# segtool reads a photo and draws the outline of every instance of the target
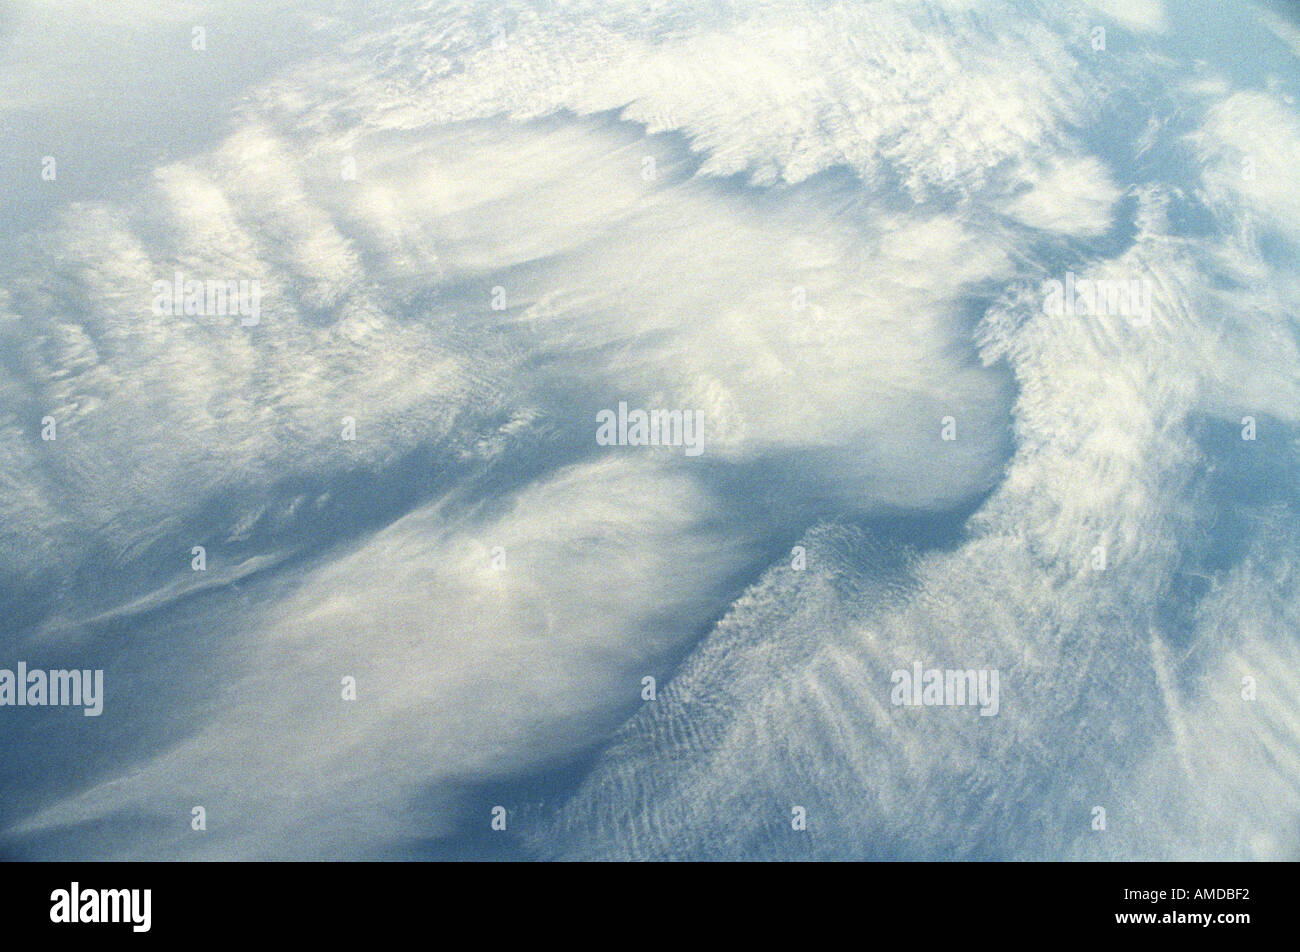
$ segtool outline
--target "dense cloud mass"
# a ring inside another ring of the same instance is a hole
[[[11,132],[0,261],[0,667],[103,669],[103,714],[50,706],[0,706],[0,853],[26,858],[1300,859],[1300,126],[1300,29],[1278,6],[1084,0],[693,3],[292,2],[136,10],[110,22],[96,3],[19,3],[1,29],[0,122]],[[998,673],[997,708],[897,702],[895,674],[914,666]],[[628,435],[627,409],[700,420],[699,451]],[[190,281],[219,283],[226,305],[188,301]],[[601,411],[624,416],[617,441],[596,438]],[[89,66],[66,68],[79,43]]]

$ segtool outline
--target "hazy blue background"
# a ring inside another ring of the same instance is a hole
[[[1300,340],[1299,29],[1292,5],[1131,0],[1079,2],[663,3],[120,3],[32,0],[0,11],[0,666],[105,668],[106,712],[0,707],[0,853],[19,858],[1300,858]],[[1000,670],[1000,712],[890,706],[890,671],[912,664]],[[619,404],[705,411],[704,453],[596,445],[595,412]],[[1152,282],[1153,320],[1044,314],[1041,283],[1067,275]],[[180,271],[190,278],[260,281],[262,318],[153,315],[152,283]],[[492,806],[508,808],[507,831],[489,829]],[[808,830],[790,829],[793,805],[808,808]],[[207,832],[190,830],[193,806],[206,807]],[[207,571],[190,571],[194,545],[206,547]]]

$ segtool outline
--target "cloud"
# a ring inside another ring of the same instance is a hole
[[[1029,226],[1061,234],[1098,235],[1105,233],[1113,223],[1114,207],[1121,195],[1104,165],[1095,158],[1081,158],[1067,161],[1057,160],[1042,172],[1041,176],[1026,193],[1008,202],[1007,213]]]
[[[529,850],[543,856],[980,858],[1292,856],[1295,834],[1269,825],[1269,809],[1295,815],[1296,693],[1274,674],[1253,708],[1237,706],[1242,674],[1293,665],[1294,447],[1299,403],[1293,255],[1295,186],[1279,169],[1300,134],[1282,95],[1189,86],[1166,60],[1140,61],[1143,80],[1167,85],[1183,117],[1143,133],[1147,160],[1185,147],[1195,170],[1147,161],[1141,180],[1094,149],[1108,70],[1080,56],[1082,12],[901,3],[723,11],[502,9],[502,33],[455,10],[380,9],[366,29],[249,92],[222,133],[102,196],[80,198],[22,241],[0,276],[0,334],[8,370],[0,386],[0,576],[18,611],[23,646],[48,651],[52,634],[111,665],[128,720],[108,742],[77,734],[29,771],[7,843],[27,855],[249,857],[406,855],[476,828],[481,797],[510,795]],[[888,704],[889,671],[913,663],[1000,669],[1004,694],[997,718]],[[619,403],[705,411],[705,456],[595,445],[595,413]],[[175,274],[260,281],[261,322],[150,313],[153,282]],[[1150,282],[1153,316],[1045,314],[1039,282],[1069,270],[1084,278]],[[1132,29],[1163,29],[1162,7],[1148,3],[1123,14]],[[532,796],[513,785],[540,774],[577,790]],[[208,544],[213,574],[194,582],[188,550]],[[197,802],[210,808],[209,834],[190,834],[183,819]],[[944,546],[906,537],[927,519],[947,527]],[[809,806],[812,837],[790,840],[793,804]],[[1241,814],[1219,827],[1204,806],[1238,802]],[[1098,803],[1114,818],[1103,840],[1086,823]],[[1242,416],[1259,417],[1262,439],[1241,447]],[[653,704],[639,699],[646,673],[666,684]],[[60,421],[58,442],[37,439],[45,414]],[[806,572],[789,564],[793,541],[807,548]],[[340,699],[342,677],[357,677],[358,701]],[[1239,176],[1246,142],[1260,175]]]
[[[1149,277],[1155,285],[1155,316],[1149,328],[1109,317],[1052,317],[1032,291],[991,310],[980,330],[986,359],[1006,356],[1018,376],[1017,449],[1001,485],[969,523],[970,539],[954,552],[899,553],[871,538],[825,527],[809,534],[807,575],[774,564],[705,640],[661,698],[629,722],[558,817],[539,817],[529,840],[540,855],[558,858],[793,858],[964,859],[1289,857],[1298,849],[1295,825],[1274,822],[1300,809],[1290,767],[1299,755],[1295,693],[1266,673],[1289,668],[1295,603],[1287,569],[1294,546],[1274,544],[1295,532],[1294,482],[1273,484],[1289,505],[1237,504],[1260,534],[1259,548],[1210,536],[1218,514],[1203,504],[1216,478],[1236,484],[1257,466],[1288,471],[1278,454],[1294,459],[1293,427],[1223,478],[1209,460],[1240,442],[1235,425],[1222,437],[1198,436],[1194,420],[1208,409],[1199,381],[1223,354],[1205,352],[1197,328],[1221,307],[1245,324],[1256,299],[1231,300],[1204,290],[1202,256],[1217,252],[1171,238],[1167,194],[1151,189],[1140,194],[1138,240],[1103,269]],[[896,708],[889,703],[890,672],[918,660],[927,666],[999,669],[1003,689],[997,718],[962,710]],[[1253,706],[1240,697],[1243,673],[1269,680],[1269,699]],[[1293,347],[1258,358],[1262,374],[1282,373],[1298,364]],[[797,804],[809,810],[808,837],[790,831],[790,810]],[[1089,826],[1094,805],[1110,811],[1104,837]],[[1248,806],[1223,823],[1218,806],[1240,799]],[[1254,266],[1250,259],[1223,257],[1218,267]],[[1208,581],[1212,594],[1198,603],[1192,592]]]
[[[225,685],[191,737],[19,824],[11,834],[28,836],[122,815],[141,814],[179,832],[126,847],[129,856],[327,856],[337,848],[365,854],[455,828],[459,794],[464,786],[518,774],[574,755],[614,726],[638,702],[644,675],[663,677],[673,653],[718,607],[721,587],[747,560],[745,537],[710,523],[710,501],[687,478],[665,472],[645,457],[622,456],[572,468],[525,489],[507,505],[458,509],[450,499],[428,504],[294,579],[292,587],[219,646],[208,670],[229,672]],[[167,818],[191,801],[206,806],[212,827],[201,837]],[[358,808],[357,790],[365,790],[365,817],[352,831],[333,827],[337,813]],[[356,678],[357,701],[342,700],[342,678]],[[417,801],[430,795],[442,808],[431,815],[418,813]],[[86,846],[80,836],[55,848],[73,855]]]
[[[692,23],[672,4],[655,13],[618,7],[550,14],[527,10],[502,17],[500,36],[486,24],[480,33],[448,11],[421,30],[393,29],[364,36],[339,57],[321,59],[269,86],[261,99],[313,128],[333,128],[341,117],[360,117],[365,126],[406,130],[504,114],[522,121],[569,111],[583,116],[614,110],[654,132],[679,131],[700,157],[700,174],[724,177],[742,173],[759,184],[796,183],[835,166],[846,166],[875,185],[896,174],[914,195],[987,186],[999,165],[1021,163],[1046,143],[1062,146],[1061,125],[1083,122],[1100,90],[1087,70],[1062,70],[1076,56],[1057,31],[994,5],[983,5],[978,18],[955,16],[934,30],[940,8],[925,4],[827,5],[811,18],[802,4],[789,3],[742,12],[702,14],[692,8]]]
[[[1215,102],[1207,110],[1202,124],[1187,137],[1207,170],[1203,178],[1208,200],[1223,214],[1238,214],[1243,205],[1251,211],[1250,219],[1282,232],[1294,244],[1300,237],[1297,224],[1300,204],[1290,176],[1300,155],[1300,121],[1293,106],[1266,92],[1238,91]]]
[[[1137,0],[1130,2],[1123,0],[1085,0],[1085,4],[1107,17],[1117,21],[1127,28],[1141,33],[1164,32],[1169,28],[1162,0]]]
[[[992,485],[1005,454],[1006,378],[980,365],[962,338],[965,300],[1009,266],[1004,249],[941,215],[909,220],[862,203],[844,210],[835,183],[810,183],[794,194],[760,202],[707,180],[677,180],[683,152],[617,125],[584,123],[462,125],[412,138],[372,132],[345,149],[253,124],[233,134],[210,153],[157,169],[127,201],[78,205],[41,239],[67,261],[47,289],[37,275],[18,273],[9,278],[14,351],[24,356],[24,385],[10,393],[8,410],[27,432],[46,414],[58,420],[63,439],[47,446],[26,440],[20,468],[52,473],[13,498],[47,508],[69,493],[76,501],[70,522],[95,527],[95,535],[65,542],[84,557],[100,543],[124,560],[247,535],[257,513],[279,504],[276,485],[389,466],[414,451],[479,446],[508,413],[536,420],[543,395],[583,380],[583,389],[546,415],[573,440],[587,440],[594,412],[622,401],[705,412],[708,453],[736,461],[806,450],[832,493],[854,507],[951,505]],[[262,316],[249,328],[236,316],[153,314],[154,283],[182,278],[258,281]],[[191,517],[216,500],[236,498],[237,508],[196,538]],[[48,534],[49,522],[15,512],[28,537]],[[963,439],[940,446],[941,420],[959,419]],[[355,184],[338,179],[342,157],[355,158],[363,174]],[[658,158],[661,181],[646,183],[641,174],[644,151]],[[355,443],[339,439],[344,416],[359,421]],[[506,293],[506,312],[489,308],[495,286]],[[27,543],[15,538],[11,559],[22,563]],[[522,370],[519,346],[530,349],[533,369]],[[935,446],[946,451],[944,467],[931,466]],[[920,272],[928,261],[945,262],[937,275]],[[173,560],[170,573],[186,571],[187,556]]]

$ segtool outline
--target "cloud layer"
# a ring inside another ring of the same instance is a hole
[[[739,10],[421,6],[374,10],[364,27],[345,27],[325,5],[292,8],[332,42],[243,91],[216,137],[152,162],[104,196],[79,194],[9,240],[23,251],[0,268],[0,589],[15,609],[6,651],[107,667],[110,697],[100,734],[43,711],[15,724],[0,784],[24,783],[3,809],[4,850],[25,856],[226,857],[474,855],[492,802],[509,806],[515,855],[572,858],[1289,858],[1297,854],[1296,501],[1300,393],[1293,157],[1300,148],[1294,70],[1255,83],[1168,55],[1178,27],[1161,5],[898,2],[871,5],[775,3]],[[912,664],[1000,670],[1000,714],[890,705],[889,672]],[[704,411],[704,453],[596,445],[595,413],[619,404]],[[153,283],[174,276],[260,282],[261,317],[153,314]],[[1116,313],[1046,313],[1041,284],[1067,275],[1148,286],[1151,322]],[[45,731],[63,732],[58,754],[30,755]],[[206,834],[188,828],[196,803],[211,816]],[[790,829],[792,806],[808,808],[808,832]],[[1089,827],[1096,805],[1111,818],[1104,835]]]

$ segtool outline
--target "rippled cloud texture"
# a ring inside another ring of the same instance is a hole
[[[1300,856],[1300,86],[1300,30],[1282,5],[1091,2],[449,3],[99,4],[20,1],[0,23],[0,119],[6,139],[0,269],[0,667],[103,669],[104,712],[0,706],[0,853],[25,858],[1295,859]],[[999,672],[998,711],[894,702],[891,674],[928,668]],[[699,413],[702,451],[596,440],[597,415],[620,406]],[[259,312],[158,306],[159,283],[254,281]]]

